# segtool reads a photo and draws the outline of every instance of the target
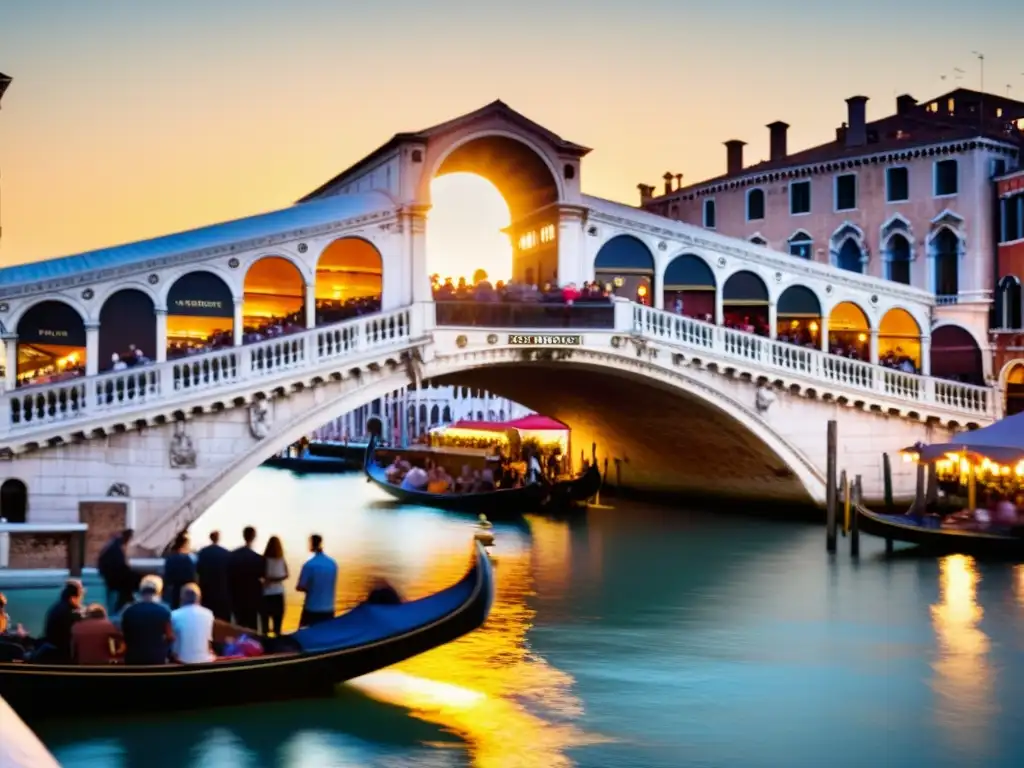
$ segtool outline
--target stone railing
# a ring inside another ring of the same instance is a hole
[[[290,371],[313,368],[320,364],[376,349],[397,345],[425,332],[424,328],[415,328],[411,308],[404,308],[320,327],[243,346],[211,351],[170,361],[51,384],[9,390],[0,395],[0,437],[28,432],[41,427],[88,419],[95,416],[188,399],[191,395],[249,381],[274,379]]]
[[[989,388],[908,373],[770,339],[638,305],[633,305],[631,332],[656,340],[722,358],[745,361],[766,369],[792,373],[844,389],[880,395],[906,402],[937,406],[947,410],[978,417],[994,417],[995,400]]]
[[[570,328],[579,329],[613,329],[615,324],[614,307],[612,301],[578,301],[571,305],[563,303],[525,302],[479,302],[466,300],[436,301],[436,321],[438,326],[482,327],[489,328],[538,329]]]

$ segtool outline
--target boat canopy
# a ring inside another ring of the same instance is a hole
[[[907,448],[904,452],[917,454],[921,461],[929,462],[948,458],[950,454],[958,454],[974,458],[985,459],[1007,465],[1024,462],[1024,412],[1005,418],[987,427],[959,434],[947,443],[921,444]]]

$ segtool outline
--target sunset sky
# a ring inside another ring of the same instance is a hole
[[[88,250],[286,206],[399,131],[416,130],[476,108],[498,98],[570,140],[595,148],[583,165],[582,184],[589,193],[635,203],[637,182],[657,183],[666,170],[685,173],[684,184],[724,171],[726,139],[745,139],[748,163],[766,157],[769,121],[789,122],[791,149],[824,141],[845,117],[845,97],[867,94],[869,119],[891,112],[896,94],[908,92],[923,100],[955,86],[978,87],[979,69],[972,49],[986,53],[986,90],[1024,98],[1024,6],[1017,0],[930,0],[838,2],[805,0],[636,0],[632,2],[523,0],[515,3],[312,0],[178,0],[171,2],[35,0],[4,3],[0,26],[0,71],[15,78],[0,107],[0,162],[3,234],[0,263],[9,264]],[[954,66],[967,73],[954,83]]]

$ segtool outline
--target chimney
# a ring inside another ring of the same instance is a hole
[[[909,94],[904,94],[897,97],[896,101],[897,115],[906,115],[911,113],[917,105],[917,100]]]
[[[848,128],[846,132],[846,147],[852,147],[865,146],[867,142],[866,125],[866,103],[869,98],[862,96],[855,96],[847,99],[848,111]]]
[[[672,187],[672,183],[674,176],[671,172],[667,172],[663,175],[664,183],[664,193],[667,195],[673,191]]]
[[[784,159],[788,155],[787,146],[787,131],[790,126],[786,123],[781,121],[776,121],[767,126],[770,132],[770,156],[769,160],[773,162]]]
[[[675,174],[676,188],[677,192],[682,186],[683,175],[684,174],[680,173]]]
[[[636,185],[640,193],[641,205],[648,203],[653,198],[654,187],[643,183]]]
[[[743,170],[743,149],[745,142],[734,139],[724,142],[727,149],[727,175],[738,175]]]

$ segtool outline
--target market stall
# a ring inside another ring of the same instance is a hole
[[[493,422],[463,420],[429,430],[429,446],[436,447],[470,449],[477,449],[490,452],[499,447],[505,456],[518,455],[520,448],[520,437],[518,432],[507,424]]]

